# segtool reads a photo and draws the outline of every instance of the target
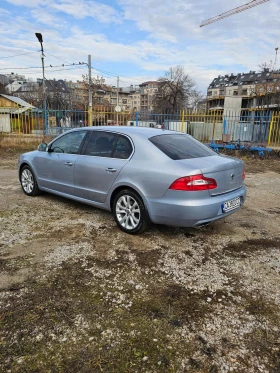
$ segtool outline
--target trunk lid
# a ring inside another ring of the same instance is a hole
[[[181,160],[175,161],[181,163],[188,167],[188,170],[192,166],[191,168],[198,170],[199,169],[204,176],[208,178],[212,178],[216,180],[217,184],[217,188],[208,191],[211,196],[224,194],[237,189],[241,187],[243,184],[242,176],[244,168],[244,162],[238,159],[233,158],[225,156],[211,156],[209,157],[205,157],[190,159]]]

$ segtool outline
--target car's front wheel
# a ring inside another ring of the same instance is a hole
[[[25,194],[29,196],[36,196],[40,194],[41,192],[39,188],[35,177],[33,172],[29,166],[25,166],[21,169],[20,176],[20,180],[22,188]]]
[[[113,209],[114,218],[116,222],[120,229],[127,233],[132,234],[138,234],[143,232],[147,227],[149,222],[149,218],[148,213],[141,198],[134,191],[130,190],[121,190],[116,196],[114,200]]]

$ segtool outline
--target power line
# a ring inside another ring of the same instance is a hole
[[[40,52],[41,51],[32,51],[34,52],[23,53],[10,56],[0,57],[0,59],[3,59],[15,57],[25,55],[27,55]]]
[[[99,69],[95,67],[91,67],[94,69],[103,73],[113,76],[118,77],[118,76],[121,77],[134,80],[141,81],[142,83],[142,80],[140,79],[130,77],[118,74],[113,73]]]
[[[135,78],[130,77],[121,75],[107,71],[103,70],[97,68],[92,66],[92,70],[93,69],[109,76],[106,77],[121,77],[138,81],[142,81],[142,80]],[[80,68],[84,70],[86,69],[80,65],[87,65],[87,63],[83,62],[79,62],[79,64],[77,64],[71,63],[52,54],[48,52],[46,53],[45,51],[45,56],[49,55],[59,60],[68,64],[68,65],[65,66],[70,66],[75,65],[80,66]],[[36,69],[40,69],[43,67],[39,66],[40,67],[35,66],[37,67],[16,68],[0,68],[0,70],[23,70]],[[18,56],[23,55],[40,52],[41,51],[36,51],[38,52],[32,52],[5,57],[0,58],[0,59]],[[63,66],[65,65],[59,65],[55,66],[49,65],[51,66],[46,66],[46,68],[52,67],[50,68]],[[122,81],[122,82],[127,83],[127,82]]]
[[[76,70],[80,68],[78,67],[74,67],[72,68],[66,68],[62,69],[50,70],[47,72],[54,72],[61,71],[72,70]],[[23,74],[38,74],[40,73],[41,75],[41,72],[39,71],[35,71],[31,72],[23,72]]]
[[[10,67],[8,68],[0,68],[0,70],[26,70],[33,69],[37,69],[41,68],[42,70],[42,67],[30,67],[20,68]]]
[[[49,55],[59,60],[68,64],[71,64],[69,62],[60,58],[56,57],[56,56],[51,54],[51,53],[48,52]],[[87,65],[87,63],[81,62],[81,63],[78,64],[82,65]],[[81,69],[85,69],[86,68],[80,67]]]
[[[57,65],[51,66],[53,65],[46,66],[46,70],[48,68],[60,67],[63,66],[63,67],[74,66],[79,66],[77,68],[81,69],[86,70],[82,65],[86,65],[88,64],[84,62],[80,62],[76,64],[74,63],[69,63],[69,62],[54,55],[48,52],[44,54],[49,55],[63,62],[67,63],[67,65]],[[117,77],[121,77],[133,80],[142,82],[142,80],[140,79],[135,78],[122,75],[103,70],[97,68],[92,66],[92,70],[93,69],[100,72],[106,76],[108,78]],[[0,71],[5,70],[25,70],[23,71],[35,69],[40,69],[43,67],[39,66],[35,66],[33,67],[17,68],[13,67],[7,68],[0,68]],[[37,53],[38,51],[36,52],[32,52],[11,56],[8,57],[13,57],[26,54]],[[62,69],[58,70],[52,70],[53,72],[55,71],[72,70],[70,69]],[[121,80],[119,80],[123,83],[128,84],[130,83],[125,81]],[[32,72],[22,72],[25,74],[32,74]],[[9,58],[7,57],[1,57],[4,58]]]
[[[140,81],[142,82],[142,80],[140,79],[130,77],[121,75],[119,74],[114,73],[99,69],[93,66],[92,65],[92,69],[93,69],[108,75],[110,76],[119,77],[117,76],[130,79]],[[47,54],[57,59],[70,65],[70,62],[60,58],[48,52],[47,53]],[[87,63],[81,62],[83,63],[78,63],[80,64],[87,65]],[[85,68],[82,67],[80,68],[85,70]]]
[[[9,68],[0,68],[0,70],[26,70],[35,69],[39,69],[43,68],[40,66],[38,67],[36,66],[32,67],[18,68],[11,67]],[[53,65],[55,66],[51,65],[47,66],[44,68],[49,68],[64,67],[75,66],[79,66],[86,63],[71,63],[73,64],[63,65],[65,64],[61,65]]]

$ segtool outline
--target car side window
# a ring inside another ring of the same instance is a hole
[[[130,141],[127,137],[120,135],[119,135],[114,151],[112,156],[113,158],[128,159],[130,156],[133,150],[133,149],[132,145]]]
[[[118,135],[114,133],[99,131],[93,131],[89,140],[87,146],[85,150],[85,155],[91,156],[106,157],[111,157],[114,148],[117,140],[118,139]]]
[[[78,154],[79,149],[84,138],[87,132],[88,131],[77,131],[69,133],[68,133],[56,140],[51,144],[51,151],[57,153],[59,153]]]

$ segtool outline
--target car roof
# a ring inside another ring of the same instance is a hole
[[[184,134],[181,132],[174,131],[158,128],[143,127],[125,126],[92,126],[90,127],[82,127],[74,129],[73,130],[73,131],[82,130],[86,130],[90,131],[94,130],[103,131],[109,131],[130,135],[134,136],[132,135],[142,136],[148,138],[155,136],[166,134]]]

